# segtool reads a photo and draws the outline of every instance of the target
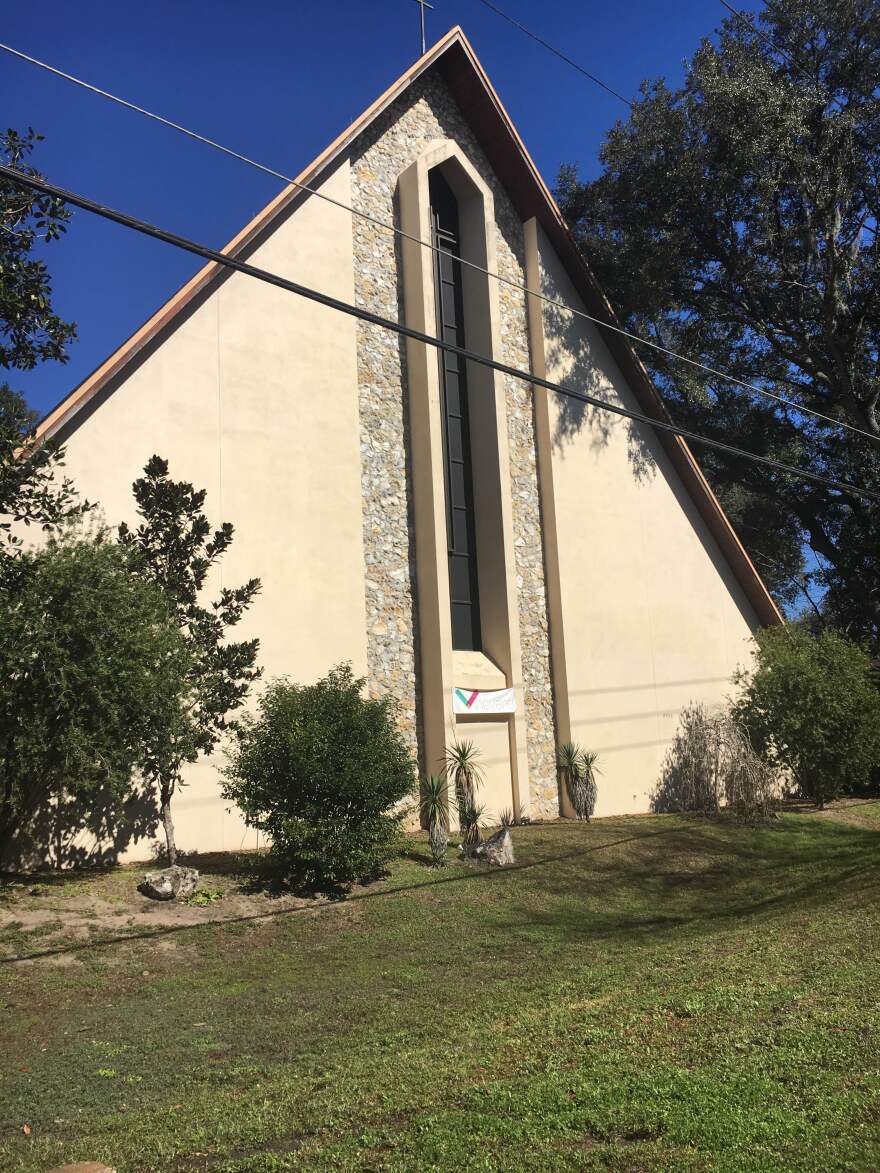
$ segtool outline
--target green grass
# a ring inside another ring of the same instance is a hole
[[[79,944],[77,953],[0,965],[0,1169],[41,1171],[66,1161],[96,1159],[127,1171],[388,1169],[873,1170],[880,1166],[880,804],[850,810],[848,822],[796,813],[761,831],[671,816],[515,829],[518,869],[477,874],[456,863],[437,874],[416,857],[399,862],[390,879],[351,899],[263,919],[158,932],[148,939]],[[48,947],[38,938],[25,942],[33,955]]]

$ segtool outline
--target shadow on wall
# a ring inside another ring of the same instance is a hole
[[[735,747],[727,744],[728,727],[731,723],[722,704],[707,705],[692,701],[682,707],[677,730],[662,764],[660,777],[649,796],[651,812],[656,814],[686,812],[709,814],[720,812],[725,780],[730,772],[730,750]]]
[[[564,378],[556,379],[567,387],[615,404],[621,402],[615,391],[614,365],[595,326],[568,311],[546,302],[544,310],[548,370],[565,370]],[[553,443],[559,450],[584,429],[589,429],[590,445],[594,450],[606,447],[619,429],[625,429],[629,463],[637,480],[650,480],[658,467],[651,440],[645,426],[567,396],[557,395],[558,413]],[[571,295],[558,289],[551,275],[547,274],[546,295],[558,301],[567,301]],[[633,407],[638,405],[623,401],[622,406]]]
[[[7,853],[0,858],[0,870],[19,871],[113,865],[131,845],[153,837],[159,825],[155,796],[150,788],[139,788],[120,808],[118,800],[108,791],[93,791],[85,798],[54,801],[42,809],[27,834],[16,838]]]
[[[663,763],[662,774],[649,795],[650,811],[655,814],[694,812],[710,812],[714,805],[708,779],[702,778],[695,781],[692,771],[683,763],[669,753]]]

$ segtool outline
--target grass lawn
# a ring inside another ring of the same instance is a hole
[[[457,861],[439,873],[428,869],[423,843],[383,881],[341,902],[305,906],[261,896],[248,914],[230,857],[204,883],[226,894],[192,921],[193,910],[174,905],[150,926],[126,915],[143,904],[131,870],[44,887],[0,886],[6,954],[0,965],[0,1169],[41,1171],[66,1161],[94,1159],[123,1171],[389,1169],[876,1170],[880,1165],[880,803],[820,816],[794,812],[761,831],[669,815],[515,829],[516,870],[476,873]],[[93,898],[105,912],[94,924],[83,902]],[[64,901],[79,910],[75,928]]]

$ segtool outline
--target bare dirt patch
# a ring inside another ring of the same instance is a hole
[[[323,907],[328,901],[284,891],[274,892],[256,887],[252,878],[237,873],[233,857],[227,859],[225,872],[222,860],[212,857],[195,896],[183,901],[157,901],[144,896],[137,887],[149,865],[140,864],[121,867],[111,872],[20,876],[0,880],[0,959],[59,957],[66,947],[74,953],[85,945],[117,939],[141,938],[165,931],[228,922],[258,923],[286,912]]]

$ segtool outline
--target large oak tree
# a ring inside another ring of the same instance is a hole
[[[876,231],[880,200],[880,4],[875,0],[772,0],[758,18],[730,16],[714,42],[704,41],[691,61],[682,88],[673,91],[662,81],[645,83],[629,118],[613,127],[601,150],[602,173],[592,182],[580,182],[574,167],[563,168],[558,185],[560,201],[579,242],[625,323],[636,333],[792,401],[796,408],[762,397],[647,347],[639,347],[675,418],[711,436],[867,487],[880,490],[880,246]],[[802,588],[815,591],[824,618],[880,645],[879,507],[868,500],[788,477],[741,459],[702,452],[701,460],[778,598],[791,603]],[[808,408],[868,433],[860,436],[797,409]],[[814,552],[804,571],[802,548]]]

